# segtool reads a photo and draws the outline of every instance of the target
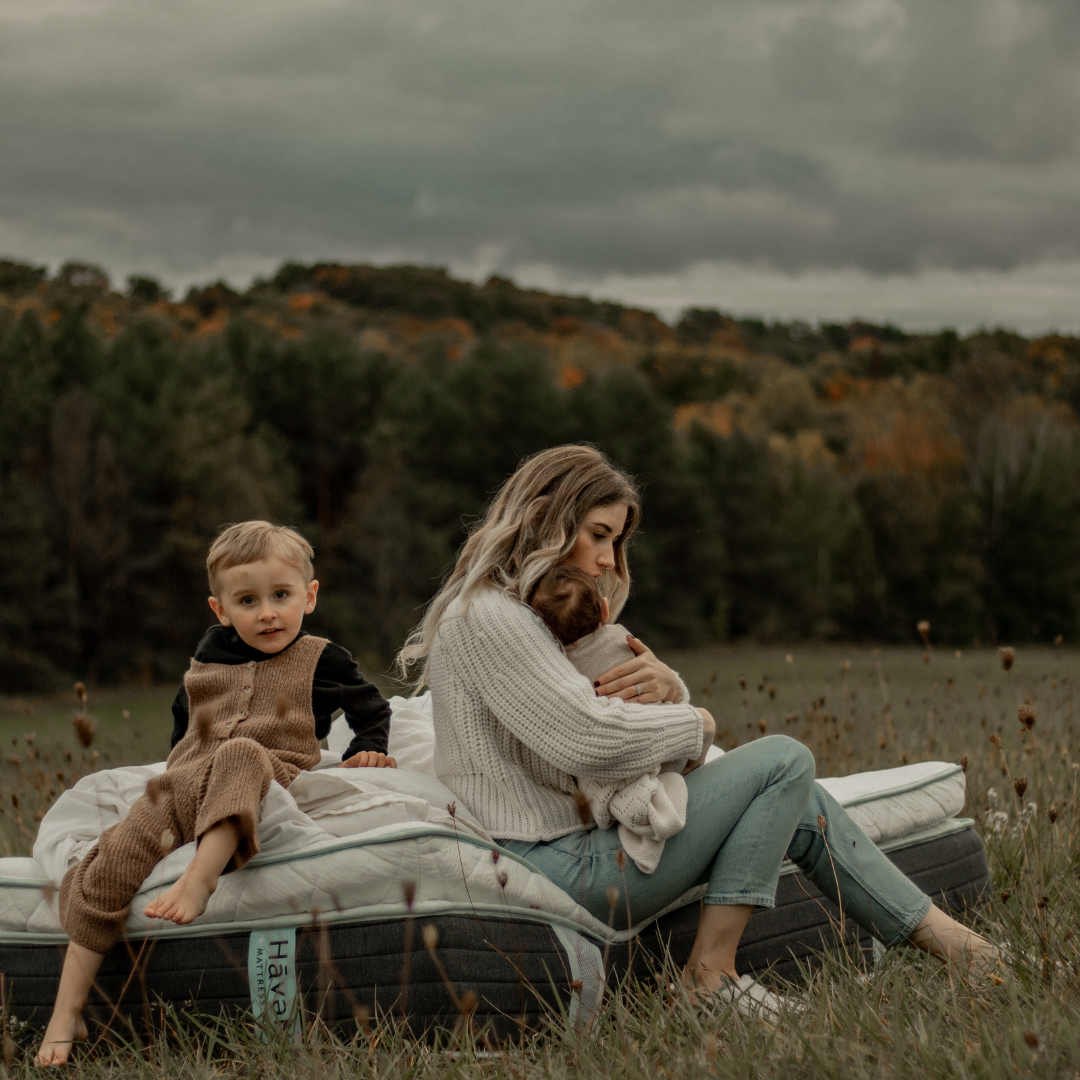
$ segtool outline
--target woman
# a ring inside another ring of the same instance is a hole
[[[594,689],[578,674],[527,601],[537,581],[556,563],[570,562],[599,580],[615,621],[630,591],[625,546],[640,517],[638,491],[595,447],[573,445],[546,450],[524,461],[502,488],[462,549],[457,564],[399,657],[403,670],[421,662],[432,693],[436,733],[435,770],[503,846],[525,858],[603,921],[610,919],[609,888],[625,889],[633,921],[648,919],[701,881],[708,884],[694,947],[683,973],[684,982],[735,1002],[745,1010],[775,1011],[776,999],[734,968],[736,947],[754,906],[773,906],[780,865],[785,855],[863,927],[889,946],[908,941],[940,957],[960,961],[994,953],[993,946],[942,912],[877,849],[815,780],[813,756],[805,746],[785,736],[763,737],[704,765],[716,728],[708,711],[691,707],[685,684],[637,639],[631,639],[636,658],[604,675]],[[621,780],[680,757],[689,757],[687,825],[667,843],[656,871],[647,876],[621,855],[617,830],[596,830],[580,811],[575,775]],[[617,926],[626,925],[625,902],[613,911]]]

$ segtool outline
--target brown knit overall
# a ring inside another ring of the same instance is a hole
[[[122,821],[106,830],[84,858],[64,875],[59,894],[59,918],[71,940],[101,954],[111,949],[129,913],[132,898],[152,869],[174,846],[199,839],[222,820],[233,819],[241,830],[240,845],[225,872],[241,867],[260,850],[257,828],[260,804],[274,779],[287,789],[298,774],[320,762],[311,694],[314,671],[328,640],[306,635],[276,656],[264,661],[233,665],[192,662],[184,681],[189,700],[190,727],[168,757],[166,773],[155,779]]]

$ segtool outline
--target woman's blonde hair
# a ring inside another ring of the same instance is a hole
[[[627,504],[626,524],[614,543],[615,568],[604,571],[600,585],[608,598],[612,619],[616,618],[628,598],[630,579],[624,548],[640,517],[639,494],[635,483],[596,448],[588,445],[565,445],[540,452],[522,461],[491,502],[484,517],[474,526],[457,559],[455,567],[429,605],[423,619],[398,654],[398,666],[406,677],[411,667],[426,662],[436,633],[451,604],[460,598],[467,603],[479,587],[492,586],[525,603],[539,579],[571,553],[586,515],[598,507]]]

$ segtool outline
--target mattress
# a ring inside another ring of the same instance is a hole
[[[136,1031],[153,1024],[159,1002],[204,1013],[239,1013],[251,1009],[257,1020],[293,1019],[302,1011],[333,1024],[351,1024],[380,1015],[405,1018],[418,1037],[456,1028],[465,1014],[494,1041],[510,1040],[551,1023],[578,1027],[599,1007],[604,985],[627,974],[651,981],[668,948],[676,965],[688,959],[699,912],[699,900],[690,898],[631,934],[600,934],[549,913],[516,908],[472,910],[459,903],[422,902],[406,913],[401,905],[340,912],[311,912],[253,923],[182,928],[131,936],[106,958],[87,1008],[88,1019]],[[797,979],[800,964],[815,965],[822,951],[838,943],[839,912],[790,867],[781,877],[776,908],[756,911],[744,933],[737,968],[768,979]],[[978,905],[991,886],[983,846],[969,819],[954,819],[886,846],[888,856],[943,907],[961,913]],[[11,1015],[36,1027],[47,1021],[64,957],[62,935],[0,934],[0,971],[4,972]],[[874,943],[861,934],[858,945],[870,956]]]
[[[680,964],[688,956],[703,887],[689,893],[648,924],[613,932],[525,861],[499,848],[470,814],[432,774],[427,702],[397,700],[390,749],[408,769],[345,771],[329,753],[320,771],[303,775],[288,792],[273,784],[259,815],[263,851],[242,870],[223,877],[204,915],[188,927],[153,925],[140,913],[147,900],[178,877],[194,852],[191,844],[174,851],[148,878],[134,901],[124,940],[106,959],[88,1012],[104,1022],[114,1005],[122,1022],[142,1026],[156,1001],[213,1012],[252,1009],[256,1017],[290,1019],[299,1007],[338,1022],[383,1013],[406,1015],[417,1033],[457,1025],[465,1013],[501,1040],[548,1020],[578,1025],[597,1007],[605,982],[626,972],[651,973],[665,947]],[[55,883],[91,846],[103,827],[122,818],[161,764],[93,773],[60,798],[43,821],[32,859],[0,859],[0,963],[13,1015],[32,1024],[44,1024],[53,998],[66,939],[56,917]],[[958,910],[977,904],[989,886],[985,854],[970,821],[962,818],[964,775],[955,764],[930,762],[822,782],[905,873],[947,906]],[[743,939],[738,962],[747,970],[787,977],[831,940],[838,919],[807,881],[786,866],[774,908],[754,913]]]

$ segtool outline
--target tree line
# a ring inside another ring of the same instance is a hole
[[[889,326],[769,324],[694,308],[672,329],[646,311],[518,288],[502,278],[477,286],[426,267],[288,266],[242,293],[217,282],[174,301],[155,280],[138,276],[116,291],[99,268],[72,263],[51,277],[40,267],[0,260],[0,686],[9,691],[48,687],[75,676],[103,681],[175,679],[209,620],[203,562],[208,543],[224,523],[260,516],[297,525],[315,544],[322,593],[311,627],[379,663],[388,662],[450,565],[469,525],[523,455],[570,440],[594,442],[643,484],[643,523],[632,547],[633,595],[623,620],[652,644],[682,646],[742,638],[916,641],[916,622],[927,619],[941,642],[1074,640],[1080,630],[1079,342],[1058,335],[1033,341],[1011,333],[909,335]]]

